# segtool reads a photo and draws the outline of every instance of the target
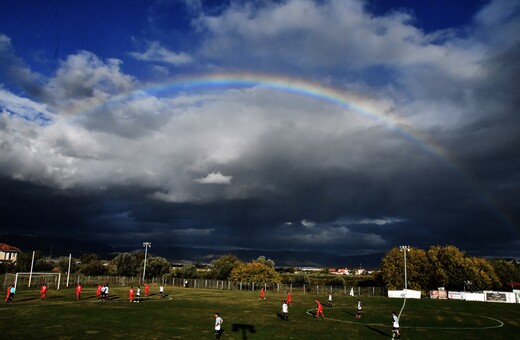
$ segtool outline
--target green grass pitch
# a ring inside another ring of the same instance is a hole
[[[219,312],[224,321],[222,339],[391,339],[391,311],[399,312],[404,300],[377,297],[363,298],[363,318],[355,319],[357,297],[335,296],[333,308],[324,307],[325,319],[314,318],[315,298],[319,298],[325,306],[327,297],[293,292],[293,303],[289,310],[289,321],[280,320],[282,301],[287,294],[267,292],[267,300],[260,300],[257,292],[195,289],[165,287],[166,298],[158,299],[158,286],[152,286],[150,296],[139,303],[130,303],[128,299],[128,287],[112,287],[109,302],[98,302],[95,296],[95,288],[85,287],[80,301],[76,301],[73,288],[50,290],[46,301],[41,301],[37,290],[19,289],[13,303],[1,303],[0,308],[0,335],[5,339],[214,339],[214,312]],[[400,319],[402,339],[518,339],[520,332],[520,304],[509,304],[423,299],[419,300],[407,300]]]

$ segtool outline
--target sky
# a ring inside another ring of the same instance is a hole
[[[139,248],[145,240],[153,245],[232,249],[320,251],[341,255],[380,253],[402,244],[426,249],[434,245],[453,245],[474,256],[520,256],[520,2],[505,0],[477,1],[349,0],[209,1],[197,0],[117,1],[47,1],[3,0],[0,9],[0,233],[70,237]]]

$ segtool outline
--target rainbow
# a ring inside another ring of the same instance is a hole
[[[175,78],[159,84],[152,84],[136,90],[112,97],[107,101],[93,107],[89,111],[94,111],[113,106],[129,101],[150,96],[170,96],[174,93],[181,93],[193,90],[213,88],[250,88],[259,87],[306,97],[333,104],[343,109],[363,116],[385,126],[401,136],[450,170],[465,182],[470,190],[478,194],[483,202],[494,210],[501,220],[510,225],[517,225],[505,210],[486,193],[484,189],[480,188],[472,178],[470,173],[466,171],[453,160],[445,149],[435,143],[407,122],[404,118],[384,112],[379,111],[367,98],[332,87],[318,83],[290,77],[277,75],[242,72],[226,72],[224,73],[217,73],[193,75]]]
[[[115,106],[126,101],[153,96],[160,97],[166,95],[170,96],[175,92],[179,93],[198,89],[219,88],[248,88],[259,87],[310,98],[332,104],[348,111],[365,117],[392,130],[427,153],[438,161],[450,164],[449,155],[446,151],[417,130],[402,117],[379,111],[367,98],[332,87],[309,81],[285,76],[240,72],[203,74],[180,77],[158,84],[152,84],[136,90],[112,97],[108,100],[91,108],[87,111],[95,111]]]

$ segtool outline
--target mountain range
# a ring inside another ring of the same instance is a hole
[[[149,249],[149,256],[158,256],[163,257],[174,263],[210,263],[215,259],[228,254],[233,254],[243,261],[250,261],[259,257],[263,256],[274,261],[277,266],[288,267],[308,267],[353,268],[374,269],[379,267],[383,254],[374,254],[343,256],[322,252],[298,251],[273,251],[244,249],[234,250],[203,248],[196,248],[169,246],[158,246]],[[67,256],[71,253],[75,258],[88,253],[94,253],[105,259],[109,259],[121,252],[137,252],[144,251],[144,248],[126,247],[114,247],[102,242],[59,237],[5,234],[0,236],[0,243],[5,243],[19,248],[24,252],[40,251],[43,255],[52,257]]]

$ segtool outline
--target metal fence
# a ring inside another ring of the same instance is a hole
[[[343,286],[321,285],[270,284],[260,282],[256,283],[248,283],[206,279],[160,278],[155,277],[153,278],[147,278],[144,282],[154,285],[160,285],[176,287],[221,290],[252,291],[259,291],[263,287],[267,292],[287,293],[285,292],[311,294],[324,294],[360,296],[387,296],[387,288],[379,287]],[[108,284],[111,286],[134,286],[145,285],[141,277],[134,276],[130,277],[120,276],[96,276],[72,275],[68,278],[62,274],[60,285],[61,288],[74,287],[80,282],[83,286],[96,286],[99,284]],[[6,273],[4,279],[4,289],[14,282],[15,274]],[[43,278],[38,276],[38,279],[34,278],[31,287],[39,289],[39,285],[46,282],[40,282]],[[27,283],[24,281],[18,283],[18,289],[27,289]],[[56,289],[57,283],[53,280],[48,288],[52,289]]]

